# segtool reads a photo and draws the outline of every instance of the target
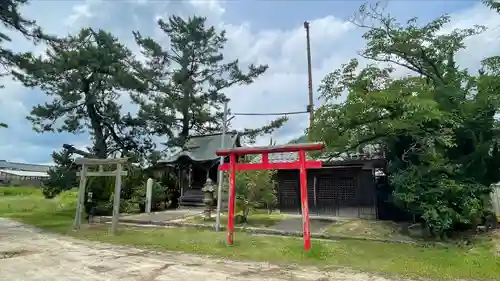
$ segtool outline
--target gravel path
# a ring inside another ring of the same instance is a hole
[[[218,281],[225,280],[258,281],[264,280],[275,281],[282,280],[299,281],[392,281],[386,278],[344,271],[321,272],[311,267],[286,267],[255,262],[238,262],[226,260],[220,260],[187,254],[173,253],[155,253],[138,249],[80,240],[54,234],[49,234],[25,225],[5,219],[0,219],[0,280],[11,281],[15,280],[32,281],[38,280],[59,281],[83,280],[88,281],[116,280],[125,281],[139,280],[148,281],[176,281],[181,280]]]

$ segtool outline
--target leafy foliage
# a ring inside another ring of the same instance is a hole
[[[99,158],[117,155],[134,158],[140,161],[154,146],[149,136],[143,133],[145,125],[141,119],[133,117],[130,113],[123,113],[122,106],[119,101],[125,91],[141,90],[143,85],[134,74],[134,70],[137,65],[131,52],[111,34],[102,30],[95,30],[86,27],[74,35],[70,35],[63,40],[48,42],[48,48],[43,56],[35,56],[28,53],[18,59],[18,66],[22,70],[13,74],[28,87],[38,87],[50,98],[47,103],[35,106],[28,117],[37,132],[67,132],[77,134],[88,131],[94,143],[89,152]],[[85,206],[88,214],[97,202],[108,202],[114,186],[114,179],[92,178],[88,182],[87,192],[92,193],[92,201],[85,200]],[[64,178],[64,176],[55,174],[49,186],[54,186],[59,178]]]
[[[495,11],[500,13],[500,3],[494,0],[482,0],[483,3],[491,9],[495,10]]]
[[[445,34],[441,28],[450,21],[448,16],[443,16],[422,26],[413,18],[404,25],[398,23],[392,18],[381,13],[377,6],[365,6],[361,8],[359,19],[354,23],[368,30],[362,37],[367,40],[367,46],[359,55],[375,62],[361,69],[357,60],[353,60],[326,76],[319,89],[327,102],[316,111],[314,129],[315,137],[325,141],[329,150],[334,153],[377,147],[383,151],[388,161],[386,172],[394,189],[394,197],[400,206],[422,217],[433,234],[441,235],[460,224],[475,226],[486,210],[490,184],[499,181],[498,124],[494,117],[499,107],[498,90],[499,80],[497,74],[500,66],[495,58],[485,60],[479,75],[474,76],[455,64],[455,54],[464,47],[464,40],[483,31],[483,27],[478,26],[468,29],[457,29]],[[398,77],[394,67],[382,67],[381,63],[388,62],[402,70],[412,72],[409,76]],[[337,99],[344,96],[346,101],[337,103]],[[375,24],[366,24],[372,20]]]
[[[62,41],[49,43],[49,47],[44,56],[35,57],[31,54],[27,54],[20,60],[19,65],[24,71],[15,75],[28,87],[38,87],[50,97],[50,102],[34,107],[28,119],[34,124],[34,129],[39,132],[59,132],[80,133],[86,130],[90,133],[94,141],[92,151],[98,158],[105,158],[118,152],[124,154],[132,152],[143,154],[152,146],[151,140],[140,133],[144,124],[139,119],[132,117],[130,113],[126,114],[121,113],[122,106],[118,103],[122,91],[140,89],[142,84],[134,77],[132,68],[135,64],[131,52],[112,35],[102,30],[96,31],[90,28],[80,30],[78,34],[69,36]]]
[[[49,178],[43,182],[43,195],[47,198],[53,198],[58,195],[65,190],[69,190],[78,186],[76,174],[77,170],[73,160],[67,150],[64,149],[59,152],[53,152],[51,156],[55,166],[48,171]]]
[[[27,19],[21,15],[20,11],[21,7],[27,4],[29,0],[4,0],[0,5],[0,19],[6,30],[13,30],[18,32],[27,38],[37,43],[44,39],[53,39],[42,33],[41,28],[36,25],[35,21]],[[11,67],[15,65],[17,54],[4,46],[6,42],[11,42],[11,38],[7,33],[2,30],[0,33],[0,66],[8,72],[0,72],[0,76],[3,76],[9,73]]]
[[[18,54],[9,48],[5,47],[5,43],[13,41],[11,38],[4,30],[13,30],[21,34],[28,39],[36,43],[40,42],[42,40],[52,40],[54,39],[42,33],[41,28],[37,26],[35,22],[22,16],[20,12],[20,8],[29,2],[26,0],[3,0],[0,5],[0,19],[5,29],[0,31],[0,69],[0,77],[4,76],[10,73],[10,69],[16,64]],[[4,123],[0,123],[0,128],[5,128],[8,126]],[[1,84],[0,88],[2,88]]]
[[[276,171],[268,170],[258,170],[254,171],[240,171],[236,173],[236,213],[241,213],[240,218],[240,222],[246,222],[250,213],[251,212],[261,208],[267,208],[269,213],[273,210],[277,203],[277,200],[275,186],[275,177]],[[224,189],[228,192],[228,180],[224,184]]]
[[[98,215],[109,215],[112,213],[115,189],[115,177],[90,177],[86,188],[85,201],[85,210],[87,214]],[[147,179],[146,175],[140,167],[128,163],[122,167],[128,172],[127,176],[122,178],[120,210],[124,212],[136,212],[140,210],[141,199],[136,196],[140,192],[145,190],[145,183]],[[104,165],[102,170],[109,171],[116,169],[115,165]],[[96,166],[93,170],[99,170]]]

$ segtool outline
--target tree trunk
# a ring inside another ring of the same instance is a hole
[[[97,112],[95,107],[97,103],[95,96],[92,96],[90,87],[93,80],[93,75],[87,79],[83,79],[82,91],[85,97],[85,105],[87,113],[91,123],[91,127],[95,138],[93,146],[94,146],[95,154],[98,158],[105,159],[107,156],[107,147],[103,131],[103,127],[101,118]]]
[[[93,131],[95,140],[94,145],[95,155],[99,158],[103,159],[107,158],[107,150],[105,138],[103,132],[103,127],[100,121],[100,118],[96,110],[92,104],[87,103],[86,106],[89,117],[91,122],[91,126]]]
[[[248,222],[248,217],[250,210],[250,209],[246,203],[245,206],[243,210],[242,215],[243,222],[246,222],[244,223]]]
[[[94,137],[94,141],[93,145],[94,153],[98,158],[103,159],[107,158],[107,147],[102,120],[96,109],[97,102],[90,92],[90,85],[92,81],[91,79],[86,79],[84,83],[83,91],[85,96],[85,106],[90,122],[91,127]],[[87,217],[93,213],[97,209],[101,208],[109,199],[110,189],[111,187],[105,179],[101,177],[88,182],[88,183],[84,198],[84,207]],[[91,202],[88,197],[90,191],[93,197]]]

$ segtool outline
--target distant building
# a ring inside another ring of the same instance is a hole
[[[40,186],[43,179],[49,177],[48,171],[52,166],[45,165],[31,164],[21,163],[9,162],[5,160],[0,160],[0,184],[4,185],[27,186]]]

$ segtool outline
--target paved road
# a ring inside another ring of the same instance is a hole
[[[319,272],[313,268],[286,267],[260,263],[240,262],[210,259],[204,257],[186,254],[172,253],[159,254],[132,248],[80,240],[53,234],[49,234],[21,224],[0,218],[0,280],[11,281],[72,281],[96,281],[111,280],[130,281],[134,280],[153,281],[177,281],[181,280],[198,281],[220,281],[224,280],[257,281],[266,280],[275,281],[391,281],[385,278],[346,272]]]

